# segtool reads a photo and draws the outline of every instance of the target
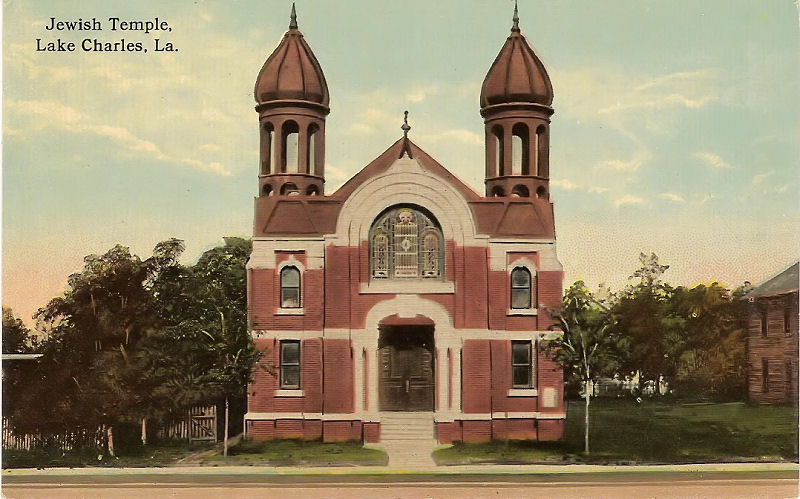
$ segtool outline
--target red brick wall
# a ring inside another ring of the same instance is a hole
[[[465,340],[462,352],[462,364],[463,368],[462,377],[462,405],[464,413],[489,413],[491,409],[491,373],[490,344],[489,340]]]
[[[538,408],[539,412],[564,413],[564,407],[563,390],[564,386],[563,379],[563,370],[560,365],[549,357],[545,351],[540,347],[536,357],[536,373],[539,397],[538,398],[540,402]],[[546,408],[542,406],[541,401],[543,397],[544,388],[553,387],[556,391],[556,396],[557,406],[553,408]]]
[[[323,370],[322,353],[322,339],[315,338],[302,341],[301,364],[301,384],[304,395],[303,400],[303,411],[313,413],[321,413],[323,409],[322,386],[322,374]]]
[[[380,441],[380,423],[373,423],[363,423],[364,442],[369,443],[376,443]]]
[[[557,420],[537,420],[537,426],[538,440],[543,441],[559,440],[563,437],[565,421],[563,420]]]
[[[357,440],[362,440],[362,425],[361,421],[323,421],[323,432],[322,437],[324,442],[337,442]]]
[[[324,362],[323,372],[324,382],[324,413],[352,413],[354,409],[354,374],[352,353],[350,341],[345,339],[330,339],[324,341],[324,352],[323,356]]]

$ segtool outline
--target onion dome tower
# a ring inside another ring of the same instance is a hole
[[[255,84],[256,110],[259,114],[260,146],[260,177],[259,196],[290,195],[312,196],[324,194],[325,117],[329,114],[329,96],[326,82],[321,66],[298,28],[294,3],[291,12],[289,28],[279,45],[268,58],[260,71]]]
[[[520,30],[517,6],[515,2],[511,32],[483,81],[480,99],[481,111],[485,124],[486,150],[486,195],[549,198],[549,126],[552,113],[553,89],[544,65]]]

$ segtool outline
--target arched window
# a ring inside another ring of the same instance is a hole
[[[505,174],[504,167],[503,135],[502,127],[496,126],[492,129],[492,133],[494,145],[494,172],[492,172],[492,176],[502,176]]]
[[[439,278],[443,276],[444,259],[442,231],[432,217],[413,207],[393,207],[381,214],[373,224],[370,233],[371,277],[376,278]]]
[[[531,309],[531,274],[529,270],[523,267],[516,267],[511,273],[511,309]]]
[[[261,173],[265,175],[268,174],[273,173],[272,154],[273,156],[274,146],[273,142],[274,138],[274,129],[272,123],[264,123],[261,135]]]
[[[543,125],[539,125],[536,130],[536,175],[544,177],[549,177],[548,166],[545,160],[547,160],[548,148],[546,132],[546,127]]]
[[[529,156],[529,135],[528,128],[525,124],[519,123],[512,128],[512,174],[519,175],[530,175]]]
[[[308,150],[307,159],[308,157],[307,173],[313,175],[321,175],[317,170],[316,159],[316,138],[319,128],[315,123],[308,126]]]
[[[298,163],[299,159],[298,149],[299,145],[299,127],[294,121],[287,121],[283,126],[282,137],[283,155],[282,159],[281,172],[295,173],[299,172],[299,167]]]
[[[301,308],[300,272],[297,267],[291,266],[286,266],[280,272],[280,298],[281,308]]]

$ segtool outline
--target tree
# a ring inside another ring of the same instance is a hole
[[[585,433],[584,452],[589,455],[589,419],[590,397],[589,383],[593,376],[614,373],[619,367],[620,351],[623,346],[619,337],[615,335],[612,326],[613,318],[606,300],[600,300],[591,293],[583,281],[578,280],[566,291],[560,311],[548,311],[558,321],[563,334],[549,342],[548,347],[554,357],[564,368],[565,376],[578,378],[584,383],[585,415],[584,427]]]
[[[199,403],[224,402],[225,410],[224,441],[224,454],[227,455],[228,420],[231,401],[245,401],[246,389],[259,355],[249,335],[247,325],[246,264],[251,248],[250,241],[239,238],[225,238],[225,244],[205,252],[194,266],[165,275],[165,282],[156,282],[158,308],[167,319],[166,325],[149,336],[138,360],[145,365],[138,370],[146,374],[154,399],[161,403],[169,399],[168,407],[178,411]]]
[[[687,393],[729,397],[742,397],[746,388],[746,354],[745,349],[746,335],[743,309],[746,305],[740,298],[743,293],[740,289],[732,292],[715,281],[707,285],[698,285],[692,288],[676,287],[670,299],[671,315],[681,318],[683,331],[682,348],[677,379]]]
[[[660,264],[656,255],[641,253],[640,258],[641,267],[628,278],[630,282],[614,305],[613,310],[617,334],[626,337],[630,347],[622,367],[631,371],[639,371],[642,375],[639,380],[657,379],[662,375],[673,377],[676,373],[682,348],[681,319],[669,313],[669,298],[673,289],[660,278],[669,266]]]
[[[2,309],[2,353],[29,353],[34,351],[37,345],[37,341],[36,337],[32,335],[29,329],[22,320],[15,316],[11,308],[3,306]]]

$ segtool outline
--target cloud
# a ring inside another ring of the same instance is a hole
[[[591,193],[603,194],[609,191],[609,188],[605,187],[597,186],[591,186],[593,187],[589,187],[588,192]]]
[[[461,142],[466,144],[477,145],[484,145],[484,137],[468,130],[462,129],[452,129],[434,134],[426,135],[422,141],[429,141],[433,142],[445,140]]]
[[[203,144],[199,146],[199,149],[204,151],[217,152],[221,151],[221,147],[219,145],[215,144],[207,143],[209,144]]]
[[[683,81],[693,81],[707,79],[711,78],[715,76],[715,71],[708,69],[700,69],[702,70],[692,71],[678,72],[654,78],[641,84],[634,89],[637,91],[641,91],[660,86],[674,86],[676,82]]]
[[[6,110],[33,120],[30,125],[32,129],[41,129],[50,127],[63,132],[91,135],[110,139],[129,151],[142,154],[160,161],[189,166],[199,169],[213,172],[223,176],[227,176],[231,173],[222,164],[215,162],[205,162],[189,157],[181,157],[164,153],[158,145],[151,141],[139,137],[126,128],[118,126],[95,122],[88,116],[68,106],[52,101],[14,100],[6,99],[4,103]]]
[[[678,203],[685,203],[686,201],[683,197],[677,194],[670,192],[659,193],[658,197],[666,200]]]
[[[568,179],[551,179],[550,184],[553,186],[559,187],[565,190],[574,190],[579,187]]]
[[[598,114],[608,114],[635,109],[651,109],[660,110],[672,107],[684,107],[690,109],[699,109],[715,99],[713,96],[709,96],[698,98],[692,98],[676,93],[661,95],[645,99],[627,99],[624,103],[618,102],[611,106],[599,110]]]
[[[615,200],[614,203],[615,207],[620,207],[625,205],[642,204],[644,203],[644,200],[640,197],[633,195],[628,194],[621,197]]]
[[[773,170],[767,172],[759,174],[754,175],[752,182],[753,185],[757,185],[762,183],[768,178],[774,174],[776,172]]]
[[[719,156],[715,154],[708,152],[695,152],[692,156],[699,159],[703,161],[707,164],[715,168],[726,169],[731,169],[735,167],[728,163]]]
[[[412,103],[417,103],[421,102],[427,98],[428,96],[436,93],[437,89],[435,86],[426,86],[422,87],[418,87],[413,89],[408,93],[406,95],[406,100]]]

